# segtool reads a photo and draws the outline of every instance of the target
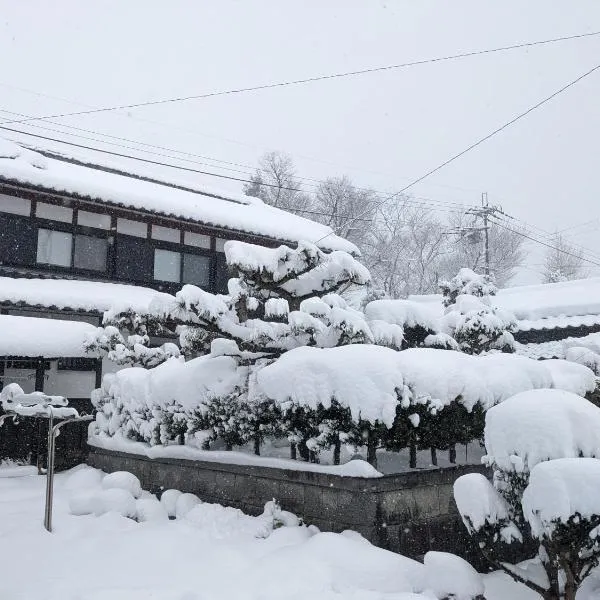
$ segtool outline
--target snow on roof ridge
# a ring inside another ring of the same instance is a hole
[[[54,159],[84,167],[152,183],[196,194],[217,198],[225,201],[248,205],[255,203],[247,196],[243,195],[243,200],[239,198],[234,198],[235,194],[228,195],[204,189],[200,189],[181,184],[175,182],[151,177],[130,171],[125,170],[79,159],[75,157],[60,153],[29,146],[24,146],[28,149],[48,158]],[[262,200],[256,198],[256,201],[262,204]]]
[[[145,310],[154,298],[161,297],[169,295],[149,288],[120,283],[69,279],[26,278],[0,277],[0,303],[20,304],[50,308],[78,310],[101,313],[116,305],[125,309]]]
[[[62,357],[87,357],[92,358],[97,355],[87,353],[84,348],[84,343],[89,335],[93,335],[96,329],[93,325],[84,322],[33,317],[26,316],[0,315],[0,329],[3,333],[0,337],[0,356],[31,357],[57,358]]]
[[[327,250],[342,250],[360,256],[358,248],[347,240],[336,235],[331,227],[268,205],[257,199],[240,195],[247,199],[247,203],[235,201],[236,194],[223,194],[229,198],[234,197],[230,201],[198,191],[190,191],[150,181],[67,162],[63,159],[46,157],[19,144],[0,137],[0,180],[34,186],[41,189],[93,200],[97,202],[139,210],[204,224],[208,226],[260,236],[278,241],[295,243],[307,239]],[[168,197],[164,192],[168,186]]]

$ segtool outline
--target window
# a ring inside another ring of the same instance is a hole
[[[105,238],[81,235],[76,235],[75,239],[74,262],[74,267],[80,269],[85,269],[98,271],[102,271],[106,270],[108,244],[108,240]]]
[[[187,283],[196,285],[200,287],[207,288],[210,286],[210,269],[211,259],[207,256],[192,254],[183,254],[183,283]]]
[[[176,243],[180,243],[180,231],[176,229],[154,225],[152,225],[152,237],[156,239]]]
[[[124,235],[117,235],[114,248],[115,258],[115,274],[118,279],[129,281],[143,282],[146,283],[153,280],[154,252],[150,240]]]
[[[147,237],[147,224],[143,222],[128,220],[130,219],[119,218],[117,221],[117,232],[128,235],[145,238]]]
[[[228,240],[220,238],[216,238],[215,243],[215,250],[218,252],[224,252],[224,246],[225,244]]]
[[[36,261],[37,243],[37,231],[31,219],[0,212],[0,264],[25,265],[34,265]]]
[[[19,215],[28,216],[31,214],[31,200],[9,196],[4,194],[0,194],[0,212],[10,213]]]
[[[111,226],[111,215],[95,213],[79,210],[77,216],[78,225],[82,226],[109,230]]]
[[[73,217],[73,209],[62,206],[38,202],[36,210],[36,217],[57,221],[60,221],[68,223],[72,223]]]
[[[154,279],[157,280],[171,282],[180,282],[181,262],[181,255],[180,253],[167,250],[156,249],[154,255]]]
[[[211,236],[186,231],[184,234],[184,242],[186,245],[198,247],[211,250]]]
[[[37,263],[68,267],[71,266],[72,234],[64,232],[44,229],[38,229]]]

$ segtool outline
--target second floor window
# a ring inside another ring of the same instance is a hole
[[[38,232],[37,251],[37,263],[65,267],[73,267],[80,269],[98,271],[106,271],[108,245],[108,239],[78,234],[74,235],[68,232],[39,228]]]
[[[210,279],[211,257],[199,254],[183,253],[161,249],[155,249],[154,254],[154,279],[158,281],[162,281],[174,283],[188,283],[196,285],[206,289],[210,287]]]
[[[66,232],[44,229],[38,229],[37,259],[37,263],[67,267],[71,267],[72,249],[72,234]]]

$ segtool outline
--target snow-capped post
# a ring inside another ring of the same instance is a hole
[[[494,471],[493,484],[481,474],[471,474],[460,477],[454,485],[454,497],[467,530],[478,544],[485,558],[494,565],[539,594],[545,600],[574,600],[578,588],[600,561],[600,416],[600,409],[584,398],[568,392],[550,389],[540,389],[517,394],[487,411],[485,431],[486,462]],[[506,563],[506,553],[517,546],[522,552],[529,552],[532,561],[527,569]]]
[[[68,400],[62,396],[53,396],[47,395],[40,391],[25,393],[21,387],[14,382],[4,387],[0,393],[0,405],[6,413],[0,417],[0,427],[7,418],[29,417],[38,418],[44,418],[48,420],[48,448],[47,471],[44,519],[44,526],[48,532],[52,532],[52,511],[55,447],[55,441],[61,427],[73,422],[89,421],[93,419],[93,415],[84,415],[80,416],[76,409],[67,406]],[[54,424],[54,418],[61,418],[61,422]]]

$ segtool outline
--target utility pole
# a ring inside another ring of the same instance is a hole
[[[490,217],[494,217],[500,215],[506,215],[500,206],[490,206],[487,192],[483,192],[481,199],[481,208],[472,208],[466,211],[466,214],[470,214],[476,219],[482,219],[482,227],[475,224],[473,226],[456,228],[448,232],[450,234],[459,235],[462,239],[466,238],[471,243],[477,243],[481,242],[480,231],[484,234],[484,273],[489,276],[491,273],[491,264],[489,239],[490,223]]]
[[[485,274],[489,276],[490,274],[490,268],[489,245],[489,232],[488,215],[489,205],[488,201],[487,192],[482,192],[482,206],[484,227],[485,247]]]

